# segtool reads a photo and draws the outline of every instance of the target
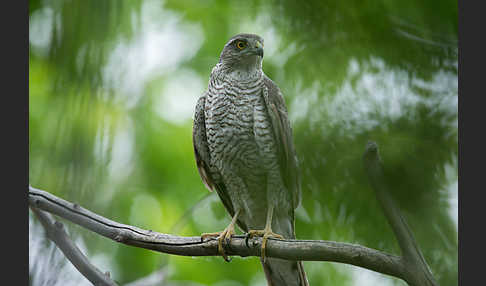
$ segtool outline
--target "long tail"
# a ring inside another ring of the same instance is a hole
[[[305,272],[301,261],[291,261],[275,258],[267,257],[265,264],[261,258],[261,261],[267,281],[268,286],[309,286]]]
[[[292,261],[275,258],[267,257],[266,258],[265,264],[261,258],[261,261],[267,281],[268,286],[309,286],[308,280],[301,261]],[[295,239],[295,231],[293,214],[291,215],[277,217],[273,222],[273,228],[275,232],[282,235],[286,238]]]

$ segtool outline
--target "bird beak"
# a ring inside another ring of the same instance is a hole
[[[262,45],[258,40],[255,45],[255,48],[256,54],[263,58],[263,47]]]
[[[254,48],[253,48],[251,52],[254,54],[259,56],[263,58],[264,54],[263,46],[262,46],[260,42],[257,41]]]
[[[263,48],[259,47],[257,47],[256,50],[256,55],[258,55],[263,58],[264,54],[264,52]]]

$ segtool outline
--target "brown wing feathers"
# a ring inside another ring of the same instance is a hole
[[[287,111],[283,97],[279,89],[273,81],[266,76],[264,78],[264,83],[267,89],[267,92],[265,100],[273,128],[276,140],[279,147],[279,157],[281,160],[282,173],[286,186],[293,194],[294,201],[293,203],[295,209],[299,204],[301,199],[300,180],[300,176],[298,163],[292,139],[292,132],[288,118]]]

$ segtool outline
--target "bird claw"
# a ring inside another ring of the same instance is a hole
[[[274,233],[270,228],[266,228],[263,230],[249,230],[245,238],[245,242],[247,246],[248,247],[249,247],[248,243],[248,239],[258,236],[262,237],[261,256],[263,260],[263,262],[266,262],[266,254],[265,256],[266,245],[268,238],[284,239],[285,238],[281,235]]]
[[[213,233],[205,233],[201,234],[201,242],[204,242],[204,240],[211,237],[215,238],[219,237],[222,233],[223,232],[215,232]]]
[[[250,237],[249,233],[246,233],[245,236],[245,244],[247,247],[248,249],[250,247],[248,243],[248,241]]]
[[[231,240],[231,236],[235,234],[234,227],[228,226],[226,229],[220,232],[210,233],[205,233],[201,234],[201,241],[205,241],[203,240],[210,237],[217,238],[218,240],[218,252],[223,258],[226,262],[230,262],[232,260],[226,254],[223,247],[223,241],[225,244],[229,244]]]

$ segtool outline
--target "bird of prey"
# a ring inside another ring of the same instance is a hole
[[[261,262],[269,285],[308,285],[307,278],[301,261],[289,261],[265,256],[265,248],[268,238],[295,239],[294,218],[294,211],[301,199],[299,168],[292,137],[292,133],[284,100],[280,90],[274,82],[263,73],[262,66],[264,41],[262,37],[252,34],[239,34],[232,37],[225,45],[220,55],[219,61],[212,70],[207,90],[199,99],[196,106],[193,125],[193,143],[197,167],[203,182],[210,191],[216,191],[226,210],[232,217],[231,223],[222,232],[203,234],[203,238],[214,236],[218,238],[218,248],[221,255],[227,260],[222,244],[230,240],[236,224],[251,237],[262,236]]]

